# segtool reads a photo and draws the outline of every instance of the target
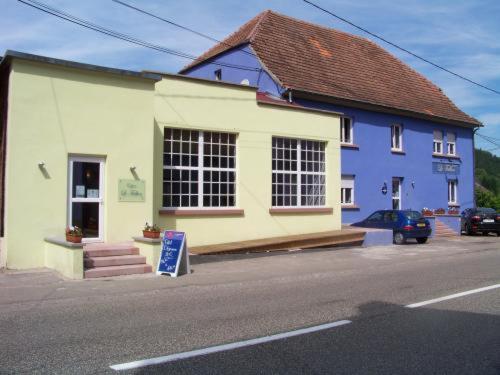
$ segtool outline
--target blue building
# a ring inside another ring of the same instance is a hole
[[[339,193],[342,204],[342,221],[348,223],[358,221],[377,209],[464,209],[474,205],[473,148],[474,131],[481,123],[458,109],[439,87],[368,39],[302,21],[267,10],[258,15],[224,40],[206,52],[180,72],[189,76],[253,85],[259,88],[259,94],[305,107],[336,111],[344,114],[340,128],[342,188]]]

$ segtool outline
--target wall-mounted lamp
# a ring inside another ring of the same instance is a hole
[[[45,163],[43,161],[39,161],[41,162],[38,162],[38,167],[40,168],[44,168],[45,167]]]
[[[133,165],[131,166],[130,167],[131,172],[135,172],[136,168],[137,167]]]
[[[415,181],[412,181],[411,184],[412,188],[415,188]]]
[[[381,189],[382,194],[385,195],[387,194],[388,190],[387,186],[387,182],[385,180]]]

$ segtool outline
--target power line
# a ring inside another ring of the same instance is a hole
[[[51,7],[43,3],[32,0],[17,0],[21,3],[51,15],[94,31],[134,44],[155,50],[160,52],[169,54],[188,59],[195,60],[198,58],[192,55],[147,42],[137,38],[111,30],[72,15]],[[253,71],[259,71],[259,68],[250,67],[226,63],[214,62],[207,62],[210,64],[244,70]]]
[[[475,133],[483,137],[488,138],[491,140],[498,141],[500,141],[500,139],[489,136],[487,136],[483,134]]]
[[[362,27],[357,25],[350,21],[318,5],[311,1],[307,0],[302,0],[306,3],[336,18],[366,33],[396,48],[412,56],[433,66],[457,77],[482,88],[494,93],[500,95],[500,91],[493,89],[472,80],[466,77],[452,71],[427,59],[416,54],[386,39]]]
[[[145,10],[124,2],[120,0],[111,0],[118,4],[141,13],[162,21],[169,24],[202,37],[211,41],[222,44],[228,47],[233,48],[237,46],[217,39],[211,36],[198,31],[193,29],[186,26],[181,25],[171,20],[162,17]],[[258,57],[254,53],[244,50],[240,50],[240,51],[255,57]]]
[[[495,142],[495,141],[489,139],[489,138],[482,135],[478,133],[475,134],[477,135],[483,139],[484,140],[492,144],[497,147],[500,147],[500,144]]]

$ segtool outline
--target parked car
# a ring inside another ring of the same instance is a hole
[[[500,237],[500,213],[497,213],[495,209],[491,208],[478,207],[476,208],[470,208],[463,211],[461,215],[461,230],[465,232],[468,236],[480,232],[484,235],[486,235],[490,232],[496,233]]]
[[[372,228],[393,229],[393,241],[397,244],[404,244],[408,238],[415,238],[419,244],[425,243],[431,234],[431,227],[429,221],[422,216],[420,212],[408,210],[381,210],[373,213],[364,220],[351,225],[355,226]]]

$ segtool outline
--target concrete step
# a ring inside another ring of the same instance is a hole
[[[140,265],[133,264],[135,265],[130,265],[112,266],[92,268],[84,271],[84,278],[94,278],[115,276],[137,274],[152,273],[152,266],[145,264],[138,264]]]
[[[126,241],[122,242],[109,243],[101,242],[87,243],[83,246],[85,250],[93,250],[106,249],[111,247],[114,248],[125,248],[133,246],[133,242],[131,241]]]
[[[114,266],[126,265],[139,264],[146,264],[146,257],[138,255],[120,255],[118,256],[109,256],[89,257],[85,258],[84,261],[85,268],[101,267]]]
[[[139,253],[139,248],[131,246],[108,246],[108,247],[96,249],[88,249],[84,248],[84,258],[104,257],[115,256],[136,255],[140,254]]]

